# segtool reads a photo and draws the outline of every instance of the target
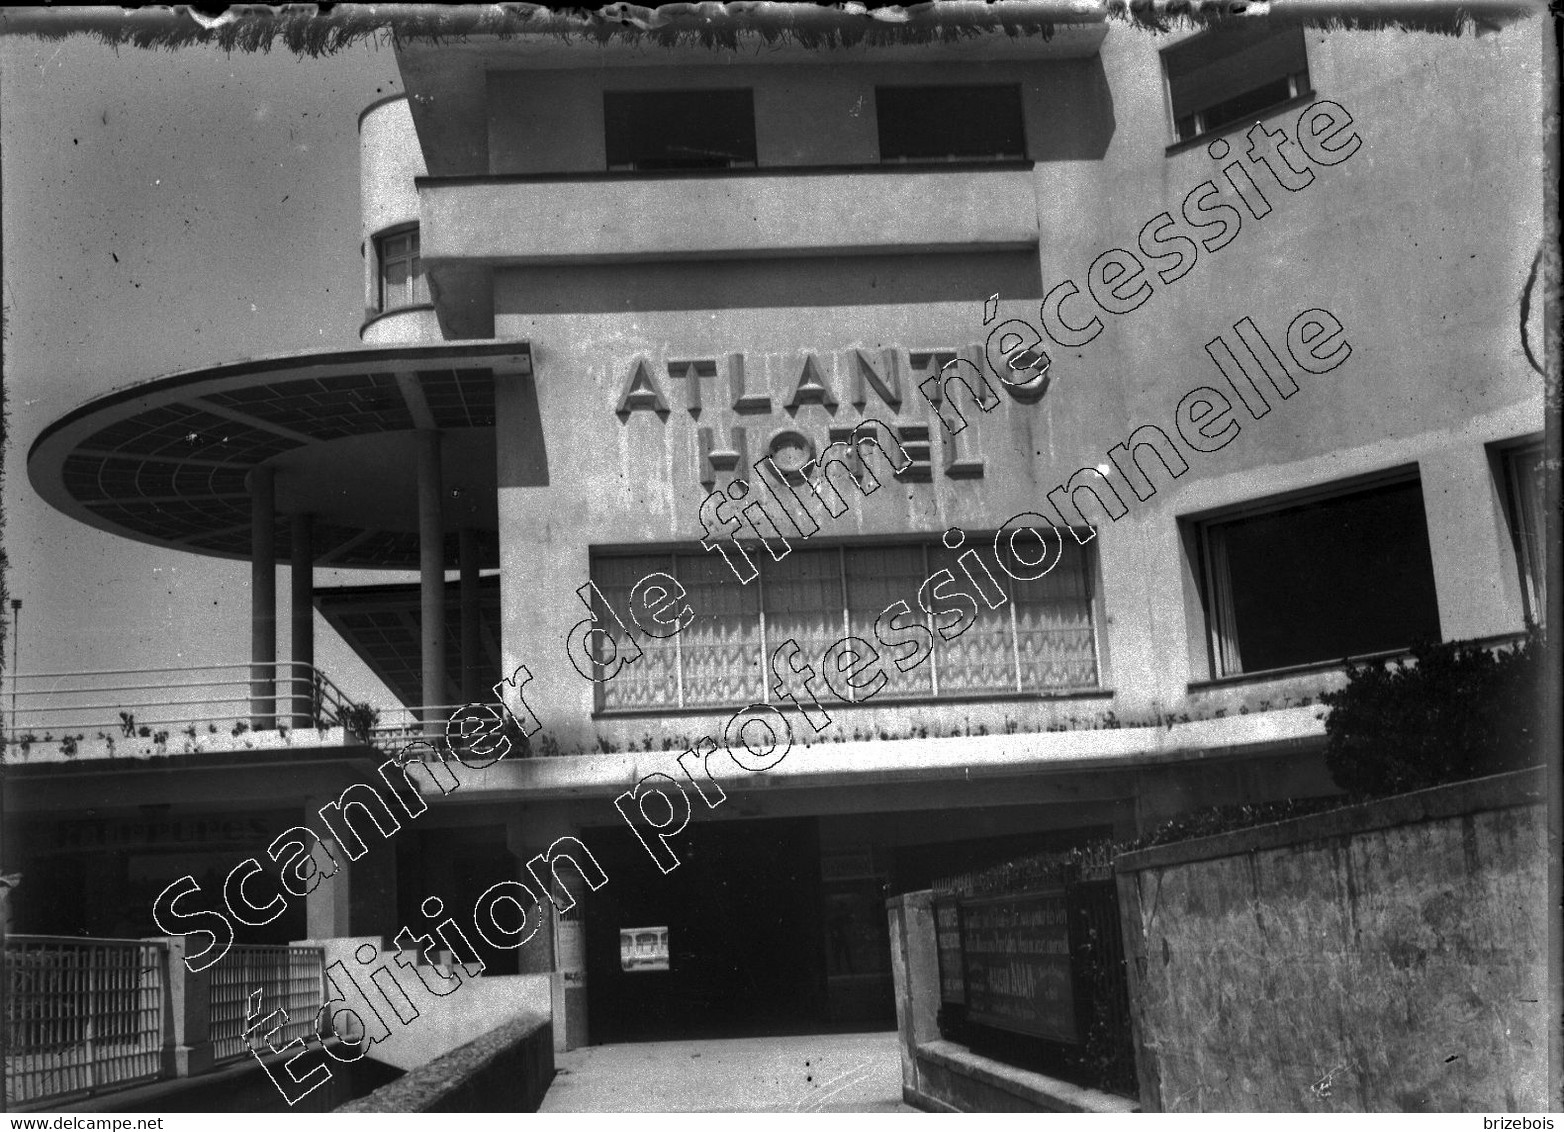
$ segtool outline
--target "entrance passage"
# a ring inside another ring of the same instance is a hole
[[[913,1112],[902,1100],[898,1036],[893,1032],[675,1041],[586,1047],[556,1056],[557,1073],[543,1101],[540,1112]]]
[[[589,830],[582,834],[611,879],[584,901],[589,1032],[593,1044],[698,1037],[724,1037],[886,1028],[895,1024],[888,974],[889,948],[882,892],[866,890],[850,909],[834,881],[822,879],[818,821],[807,818],[692,823],[673,844],[682,864],[664,876],[625,826]],[[851,988],[837,985],[836,968],[856,962],[860,969],[886,971],[880,994],[873,978],[850,980]]]

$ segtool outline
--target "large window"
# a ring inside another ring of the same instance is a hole
[[[635,92],[604,92],[606,160],[610,170],[681,170],[756,166],[756,148],[752,94],[748,89]]]
[[[1277,105],[1311,92],[1303,30],[1299,27],[1276,30],[1252,29],[1208,31],[1162,52],[1177,140],[1185,141],[1240,121],[1253,119]]]
[[[381,312],[430,302],[419,250],[419,231],[414,227],[380,235],[375,240],[379,279],[378,303]]]
[[[1019,87],[1013,85],[877,87],[875,96],[881,162],[1022,159],[1026,153]]]
[[[1527,619],[1540,625],[1546,625],[1547,593],[1547,564],[1544,554],[1545,478],[1542,443],[1538,442],[1507,450],[1504,454],[1507,505],[1518,564]]]
[[[670,639],[638,638],[646,655],[600,685],[604,710],[735,707],[772,700],[767,657],[782,642],[792,638],[818,673],[824,650],[847,635],[859,636],[879,650],[889,682],[874,700],[1059,692],[1098,687],[1099,679],[1093,605],[1093,552],[1066,535],[1059,564],[1037,581],[1016,581],[992,565],[993,538],[973,535],[958,552],[936,542],[794,550],[777,563],[761,548],[750,551],[761,577],[747,586],[739,584],[717,554],[603,555],[592,558],[592,579],[615,610],[628,610],[634,583],[655,571],[673,575],[686,590],[695,621]],[[918,603],[919,588],[930,575],[949,567],[957,588],[973,592],[957,556],[977,547],[1006,600],[994,610],[977,594],[978,618],[953,640],[943,641]],[[899,671],[889,650],[877,642],[873,625],[884,609],[904,599],[935,642],[929,656],[908,671]],[[824,700],[830,695],[822,682],[816,685]],[[1012,560],[1015,573],[1028,571]]]
[[[1214,673],[1227,676],[1406,648],[1417,638],[1440,639],[1436,594],[1420,485],[1414,478],[1367,489],[1283,507],[1257,508],[1241,516],[1206,522],[1200,529]]]

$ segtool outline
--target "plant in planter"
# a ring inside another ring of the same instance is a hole
[[[343,707],[340,712],[341,725],[352,735],[363,743],[367,743],[374,728],[380,723],[380,710],[368,703],[352,703]]]

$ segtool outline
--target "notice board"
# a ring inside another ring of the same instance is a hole
[[[936,900],[933,904],[936,932],[938,965],[940,981],[940,996],[943,1003],[962,1004],[966,1002],[964,987],[962,948],[959,907],[955,900]]]
[[[960,902],[960,930],[968,1021],[1078,1045],[1071,972],[1067,906],[1063,890]]]

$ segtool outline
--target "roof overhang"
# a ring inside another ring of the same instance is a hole
[[[314,515],[314,559],[317,564],[359,568],[417,569],[419,559],[414,446],[420,430],[440,432],[448,562],[455,563],[457,532],[462,526],[478,530],[482,564],[498,565],[497,490],[494,448],[495,382],[531,377],[530,344],[512,341],[364,349],[285,355],[194,370],[117,389],[65,415],[42,431],[28,454],[28,474],[39,495],[60,510],[100,530],[151,544],[226,558],[249,558],[251,538],[250,473],[263,464],[275,472],[276,513]],[[292,554],[287,523],[278,523],[276,549],[279,559]]]

